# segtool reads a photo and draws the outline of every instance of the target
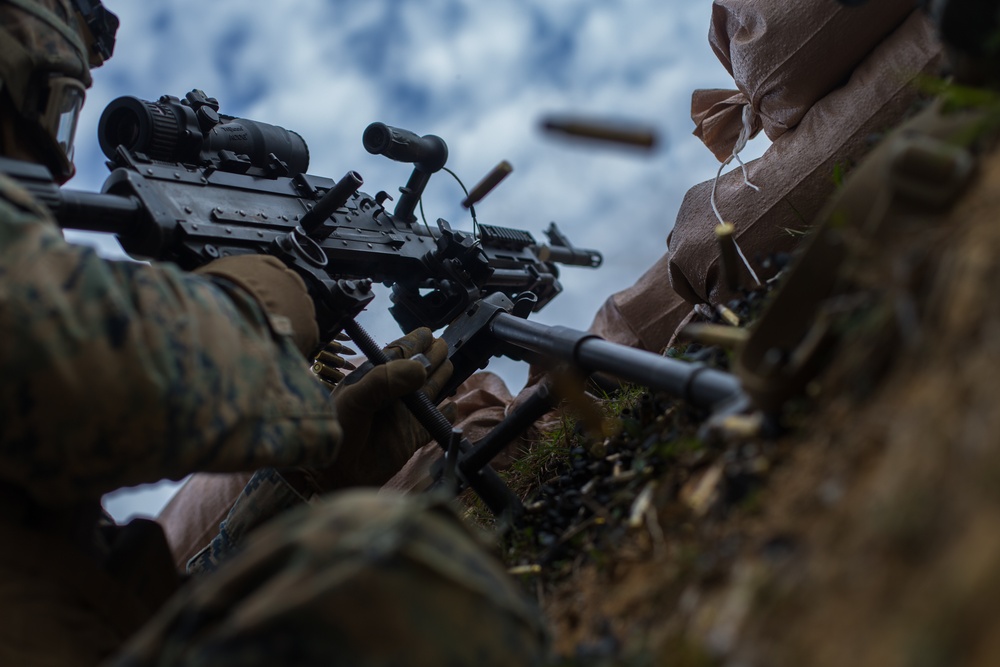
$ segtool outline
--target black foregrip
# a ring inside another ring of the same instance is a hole
[[[369,125],[363,133],[363,145],[370,154],[383,155],[399,162],[412,163],[422,170],[431,173],[438,171],[446,164],[448,156],[447,146],[441,138],[434,135],[419,136],[410,131],[375,122]]]

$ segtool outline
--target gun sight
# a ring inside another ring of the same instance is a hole
[[[198,91],[191,91],[183,101],[171,96],[163,96],[156,103],[129,96],[121,97],[111,102],[105,109],[99,121],[98,136],[102,152],[115,163],[119,146],[157,161],[189,164],[202,166],[211,164],[226,171],[245,173],[255,169],[270,175],[276,172],[292,175],[306,173],[309,165],[309,152],[305,141],[296,133],[274,125],[219,114],[217,101]]]

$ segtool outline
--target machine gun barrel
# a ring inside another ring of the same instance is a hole
[[[599,252],[592,250],[585,250],[555,246],[545,246],[545,249],[541,256],[544,261],[550,261],[569,266],[578,266],[595,268],[599,267],[603,260],[602,256]]]
[[[723,403],[744,397],[740,381],[733,375],[707,367],[703,364],[679,361],[650,352],[613,343],[595,335],[561,326],[549,326],[500,312],[491,320],[490,331],[497,339],[554,359],[571,363],[587,372],[602,372],[626,381],[669,393],[701,408],[712,409]]]

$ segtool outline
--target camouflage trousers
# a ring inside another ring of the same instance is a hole
[[[244,549],[214,572],[191,582],[107,664],[121,667],[172,665],[225,667],[231,665],[434,665],[536,665],[545,660],[545,632],[536,608],[449,507],[425,498],[356,490],[291,511],[255,532]]]

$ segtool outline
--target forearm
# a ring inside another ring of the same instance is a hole
[[[0,404],[4,408],[0,468],[6,481],[30,484],[33,494],[58,504],[97,496],[120,486],[180,477],[194,470],[231,471],[326,461],[333,456],[339,431],[328,410],[325,393],[290,342],[273,333],[261,308],[249,297],[170,267],[104,261],[91,250],[66,244],[54,228],[25,216],[0,227],[0,323],[7,343],[0,350]]]

